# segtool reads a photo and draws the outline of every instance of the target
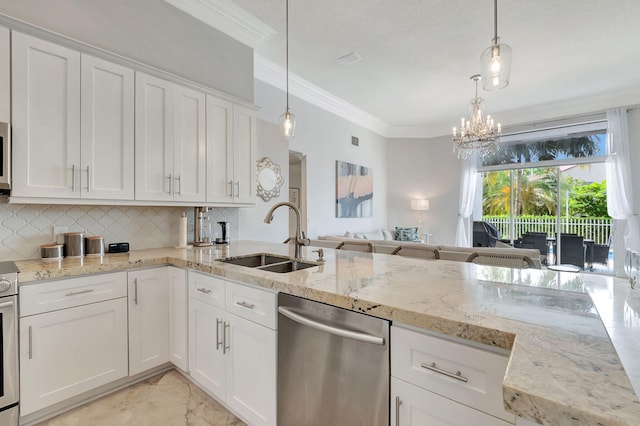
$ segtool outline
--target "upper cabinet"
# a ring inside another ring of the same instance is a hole
[[[13,144],[14,180],[12,192],[14,196],[133,200],[134,108],[134,73],[130,69],[29,36],[14,32],[12,53],[13,79]]]
[[[10,123],[10,33],[8,29],[0,26],[0,122],[6,123]]]
[[[207,96],[207,202],[231,204],[255,204],[255,183],[256,119],[254,110],[236,105],[216,98],[212,96]]]
[[[19,196],[78,198],[80,193],[80,183],[78,179],[80,170],[80,53],[49,42],[13,31],[12,54],[13,167],[13,180],[12,195]]]
[[[136,73],[136,173],[135,180],[137,200],[166,201],[205,202],[205,164],[205,94],[143,73]]]

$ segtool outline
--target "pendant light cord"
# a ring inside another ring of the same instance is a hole
[[[498,43],[498,37],[497,18],[498,17],[497,10],[497,0],[494,0],[494,40],[493,38],[494,45],[497,45]]]
[[[290,1],[286,0],[286,31],[285,29],[286,37],[286,93],[286,112],[289,113],[289,42],[288,38],[289,26],[289,2]]]

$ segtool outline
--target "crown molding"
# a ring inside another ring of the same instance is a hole
[[[295,74],[289,71],[289,93],[299,98],[373,132],[387,137],[391,126],[383,121],[319,87]],[[263,57],[254,53],[254,78],[264,82],[283,91],[286,91],[286,69]]]
[[[229,0],[166,0],[164,1],[229,36],[252,48],[256,47],[265,40],[276,34],[275,30]]]

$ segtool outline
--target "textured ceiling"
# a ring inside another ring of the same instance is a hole
[[[442,133],[468,114],[468,102],[473,96],[474,86],[468,77],[480,71],[479,56],[490,45],[493,32],[493,0],[290,0],[290,71],[395,127],[422,127],[432,134]],[[513,47],[513,61],[510,86],[497,92],[482,92],[487,110],[505,125],[577,113],[640,102],[640,0],[540,0],[532,1],[500,0],[498,6],[499,15],[498,30],[501,41]],[[276,30],[277,34],[256,47],[256,53],[284,67],[285,0],[233,0],[236,4]],[[350,66],[341,65],[337,58],[355,49],[364,59]]]

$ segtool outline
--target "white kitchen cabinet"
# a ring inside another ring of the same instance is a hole
[[[186,275],[186,271],[182,269],[173,267],[166,267],[168,272],[169,286],[169,360],[177,367],[184,371],[188,371],[188,299]]]
[[[255,121],[255,111],[211,96],[207,94],[207,201],[211,202],[231,204],[255,204],[255,154],[256,150]]]
[[[18,166],[13,168],[12,196],[78,198],[80,191],[80,184],[77,178],[80,172],[80,53],[56,44],[13,31],[12,36],[12,112],[13,164]]]
[[[0,27],[0,122],[7,123],[11,123],[10,108],[10,104],[11,100],[10,95],[10,62],[10,30],[4,27]]]
[[[134,70],[84,54],[81,59],[81,163],[79,172],[80,198],[134,200]]]
[[[270,292],[230,282],[211,276],[189,271],[189,335],[190,375],[208,391],[220,399],[252,425],[276,425],[276,331],[261,324],[253,321],[254,318],[265,318],[261,313],[255,314],[254,310],[262,311],[261,302],[270,300],[261,293],[271,295],[271,309],[275,312],[275,294]],[[233,313],[230,304],[246,310],[244,317]],[[247,297],[224,297],[230,293],[236,295],[243,294]],[[235,287],[245,287],[248,291],[237,291]]]
[[[169,361],[169,281],[166,268],[156,268],[128,272],[128,302],[129,324],[129,375],[132,376],[165,363]]]
[[[206,181],[205,158],[206,146],[205,95],[194,90],[179,86],[171,82],[138,72],[136,76],[136,96],[135,115],[136,119],[135,168],[135,200],[198,202],[204,202],[206,195]]]
[[[391,377],[391,426],[422,426],[426,425],[441,426],[507,426],[511,424],[502,420],[438,395],[414,385],[393,377]]]
[[[401,425],[417,424],[492,425],[515,424],[515,416],[505,411],[503,404],[502,383],[509,357],[497,350],[490,350],[481,345],[452,340],[442,335],[436,335],[419,332],[399,325],[392,325],[391,334],[392,418],[395,422],[396,403],[402,402],[400,411]],[[393,394],[394,384],[398,391]]]
[[[20,326],[20,409],[21,417],[127,376],[128,371],[126,278],[124,272],[25,285],[20,288],[20,305],[31,308],[21,311]]]
[[[14,168],[13,196],[32,197],[106,199],[133,200],[134,110],[134,74],[132,70],[64,47],[13,31],[12,53],[13,57],[13,162],[21,166]]]

